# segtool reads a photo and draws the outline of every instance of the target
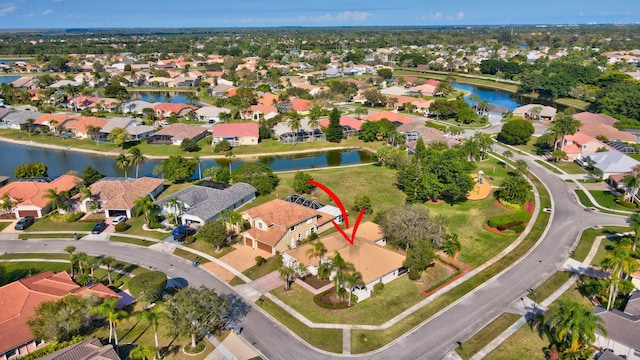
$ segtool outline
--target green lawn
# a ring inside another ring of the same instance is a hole
[[[311,345],[326,351],[337,353],[342,353],[342,330],[338,329],[316,329],[308,327],[270,300],[262,296],[257,302],[260,307],[289,329],[295,333]]]
[[[579,109],[583,110],[590,106],[591,104],[592,103],[583,100],[570,98],[559,98],[554,101],[557,103],[564,105],[575,107]]]
[[[156,242],[151,241],[142,239],[126,237],[122,236],[113,235],[109,237],[110,241],[126,243],[145,247],[150,246],[154,244],[156,244]]]
[[[95,222],[79,222],[61,223],[55,222],[47,218],[41,218],[36,221],[30,227],[25,230],[25,232],[48,231],[65,231],[71,233],[78,231],[91,231],[94,226],[95,226]]]
[[[550,165],[547,161],[543,160],[535,160],[535,162],[539,164],[556,174],[562,174],[562,172]]]
[[[588,228],[584,230],[578,243],[571,256],[574,260],[575,259],[579,261],[584,261],[588,254],[594,242],[596,237],[606,235],[622,232],[626,232],[630,230],[628,227],[612,227],[608,226],[600,229]]]
[[[262,140],[259,144],[250,146],[248,145],[240,146],[233,149],[233,154],[239,155],[244,154],[272,153],[287,152],[305,150],[312,150],[316,149],[320,151],[322,149],[340,147],[369,148],[375,150],[385,145],[381,142],[364,142],[354,137],[352,137],[344,140],[339,143],[334,143],[323,140],[319,140],[308,142],[303,142],[294,144],[284,144],[276,140]]]
[[[139,217],[135,217],[128,220],[127,219],[127,223],[131,226],[128,230],[121,233],[120,234],[133,235],[148,237],[153,238],[159,240],[163,240],[171,235],[170,233],[166,233],[155,231],[146,231],[141,228],[144,223],[144,216]],[[119,234],[116,232],[115,234]]]
[[[526,325],[518,330],[484,358],[488,360],[511,360],[516,359],[539,360],[545,360],[543,348],[549,345],[549,341],[547,340],[546,336],[540,337],[537,331]]]
[[[0,231],[1,231],[8,227],[11,223],[12,222],[6,221],[0,221]]]
[[[13,129],[0,129],[0,136],[3,137],[15,140],[19,140],[26,143],[31,142],[49,145],[55,145],[63,147],[70,147],[86,149],[98,151],[105,153],[111,153],[109,152],[119,153],[120,148],[111,143],[99,143],[97,146],[95,141],[88,139],[75,139],[56,137],[51,134],[39,135],[29,135],[25,130],[25,132]]]
[[[481,86],[494,88],[501,89],[506,91],[515,93],[519,87],[517,85],[504,83],[493,80],[488,76],[483,76],[487,79],[480,79],[454,75],[453,77],[455,82],[473,85],[477,85]],[[448,75],[436,73],[426,73],[408,70],[394,70],[393,72],[394,76],[403,75],[407,75],[421,77],[431,79],[437,79],[444,80]]]
[[[628,208],[620,205],[615,202],[616,198],[614,194],[609,191],[597,190],[591,190],[590,192],[593,197],[600,205],[606,208],[617,210],[630,211],[640,211],[640,209]]]
[[[532,300],[537,302],[541,302],[548,297],[565,283],[571,278],[573,274],[569,272],[562,271],[558,271],[549,278],[541,285],[534,289],[534,293],[531,293],[527,296]]]
[[[69,271],[70,266],[69,263],[51,262],[0,262],[6,271],[6,277],[7,283],[23,278],[27,276],[39,273],[43,271],[50,270],[56,272],[65,271]]]
[[[23,240],[28,239],[48,239],[61,238],[74,239],[74,234],[70,233],[66,233],[62,234],[58,233],[22,233],[18,235],[18,238]],[[80,238],[85,235],[81,234],[77,236]]]
[[[193,253],[179,248],[175,248],[173,252],[174,255],[181,257],[188,260],[192,262],[196,261],[202,264],[209,262],[210,262],[207,258],[202,258],[196,254]]]
[[[316,305],[313,300],[314,295],[295,283],[291,291],[285,292],[282,286],[270,292],[274,295],[302,314],[312,322],[323,323],[361,324],[372,325],[380,325],[402,312],[407,308],[424,299],[420,292],[423,285],[408,279],[408,276],[403,276],[385,285],[382,294],[369,298],[348,309],[334,310],[325,309]]]
[[[196,240],[193,244],[184,245],[189,248],[203,252],[212,257],[219,258],[237,249],[231,246],[226,246],[222,247],[221,251],[217,253],[215,246],[212,245],[200,240]]]
[[[585,174],[586,172],[583,168],[576,163],[574,162],[565,161],[561,161],[553,164],[567,173],[570,174]]]
[[[518,145],[514,147],[518,149],[526,152],[533,155],[540,154],[540,150],[537,146],[536,148],[535,144],[538,138],[532,137],[527,144],[523,145]]]
[[[622,238],[623,237],[612,237],[610,238],[603,238],[601,241],[596,254],[594,258],[591,263],[594,266],[598,266],[598,267],[602,266],[602,262],[608,251],[617,245]]]
[[[0,260],[5,259],[48,259],[65,260],[69,260],[69,254],[49,253],[8,253],[6,254],[0,255]]]
[[[509,313],[503,313],[497,318],[485,327],[463,343],[455,351],[465,360],[470,358],[487,345],[499,335],[523,316]]]
[[[258,266],[254,266],[244,271],[242,273],[252,280],[255,280],[272,272],[277,270],[277,263],[276,261],[277,257],[273,256],[265,260],[267,261],[262,264],[263,265]]]

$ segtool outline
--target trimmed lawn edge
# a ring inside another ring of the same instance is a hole
[[[466,360],[470,358],[481,350],[503,332],[519,320],[523,316],[505,312],[499,316],[481,330],[468,339],[459,346],[456,351],[461,358]]]

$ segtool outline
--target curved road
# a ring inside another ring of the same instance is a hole
[[[567,183],[528,158],[514,156],[527,160],[530,169],[548,188],[554,201],[551,225],[542,240],[522,260],[454,304],[434,318],[409,334],[377,352],[359,356],[368,359],[441,359],[457,346],[457,341],[463,341],[483,327],[526,293],[527,289],[535,287],[560,268],[573,248],[582,229],[596,225],[627,225],[626,217],[617,216],[586,211],[577,201],[571,188],[572,183]],[[233,293],[227,284],[218,280],[200,268],[195,268],[187,261],[157,250],[136,248],[133,252],[128,244],[99,241],[77,241],[72,243],[80,251],[95,255],[108,254],[127,262],[160,269],[173,278],[183,278],[192,286],[206,285],[226,294]],[[261,312],[253,310],[238,324],[244,327],[243,337],[253,344],[270,359],[314,359],[345,358],[337,354],[331,355],[310,349],[280,325]],[[0,242],[0,252],[61,252],[71,242],[58,240],[44,241],[18,241],[11,240]]]

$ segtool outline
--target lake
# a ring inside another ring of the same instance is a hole
[[[37,162],[44,163],[48,168],[49,177],[56,177],[70,170],[81,172],[88,164],[107,176],[124,176],[124,172],[115,166],[115,157],[103,156],[72,151],[48,149],[4,142],[0,142],[0,155],[2,159],[0,163],[0,174],[12,177],[16,167],[24,163]],[[364,163],[371,163],[374,157],[369,151],[349,150],[331,150],[325,152],[250,158],[231,158],[231,164],[232,170],[246,162],[263,162],[275,171],[285,171],[359,164]],[[139,170],[140,176],[153,176],[153,168],[161,163],[161,160],[147,160]],[[229,166],[229,159],[218,159],[214,160],[204,159],[200,162],[202,171],[209,167],[216,166]],[[135,167],[131,167],[128,172],[128,176],[135,176]],[[193,176],[197,176],[197,171]]]
[[[10,83],[20,78],[20,76],[0,76],[0,84],[5,83]]]
[[[520,106],[532,103],[553,106],[560,111],[564,110],[566,106],[558,104],[552,101],[540,99],[535,99],[496,89],[457,83],[453,83],[452,86],[456,89],[463,90],[469,92],[469,95],[465,96],[465,100],[470,104],[473,105],[471,101],[468,98],[470,94],[474,94],[480,97],[480,99],[486,99],[489,104],[494,104],[506,107],[509,110],[513,110]]]
[[[166,102],[169,98],[171,103],[177,103],[188,104],[188,96],[189,92],[171,92],[159,91],[155,92],[143,91],[138,92],[139,91],[131,92],[130,93],[130,100],[139,100],[158,103],[161,102]]]

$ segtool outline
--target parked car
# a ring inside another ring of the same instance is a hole
[[[108,226],[105,221],[101,221],[101,222],[96,223],[91,232],[93,234],[99,234]]]
[[[112,221],[112,225],[116,225],[120,223],[125,222],[127,219],[127,217],[123,215],[121,215],[117,217]]]
[[[174,236],[180,233],[181,232],[186,231],[184,230],[190,227],[187,225],[179,225],[173,229],[172,234]]]
[[[28,216],[21,218],[16,224],[14,227],[15,230],[24,230],[30,226],[34,221],[35,220],[33,216]]]
[[[173,235],[174,241],[180,242],[184,242],[188,236],[194,236],[197,231],[196,229],[189,227],[185,226],[177,231],[175,229]]]

